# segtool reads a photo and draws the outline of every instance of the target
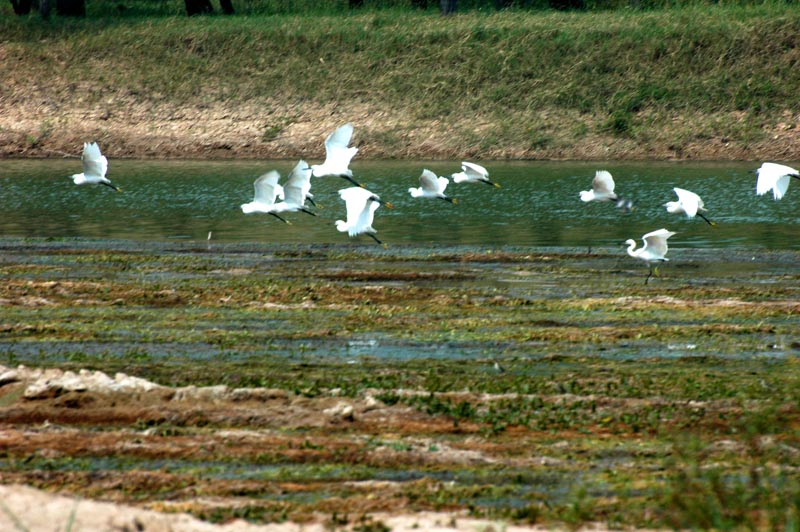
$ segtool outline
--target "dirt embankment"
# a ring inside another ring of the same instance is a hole
[[[800,152],[800,117],[788,116],[776,126],[764,126],[762,140],[743,142],[720,137],[691,138],[691,120],[677,119],[675,124],[665,124],[645,141],[601,133],[590,116],[546,116],[543,127],[551,131],[553,141],[543,145],[498,145],[480,139],[482,131],[492,131],[492,123],[473,126],[465,116],[462,123],[432,119],[422,122],[403,110],[374,110],[363,104],[349,107],[290,104],[267,101],[239,104],[194,104],[158,103],[133,97],[115,95],[93,105],[48,96],[45,90],[33,90],[10,97],[0,96],[0,157],[56,157],[79,156],[83,142],[95,139],[110,158],[260,158],[267,159],[320,158],[324,156],[323,140],[330,131],[349,120],[356,125],[354,144],[360,147],[359,159],[404,158],[431,159],[455,159],[468,157],[486,159],[604,160],[795,160]],[[563,136],[565,131],[579,126],[590,131],[579,141]],[[670,136],[670,128],[680,128],[682,133]]]

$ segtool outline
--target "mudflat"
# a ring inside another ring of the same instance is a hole
[[[190,531],[217,524],[287,530],[345,529],[374,530],[569,527],[673,528],[714,526],[713,517],[757,526],[789,518],[798,483],[793,471],[800,445],[797,432],[800,337],[797,252],[731,250],[722,257],[709,250],[685,250],[645,285],[646,268],[617,250],[561,250],[338,246],[289,246],[191,243],[149,244],[116,241],[4,239],[0,269],[5,280],[0,292],[0,479],[5,486],[0,521],[41,530],[24,508],[41,498],[59,505],[63,526],[110,511],[89,505],[88,499],[113,503],[111,516],[141,520],[188,519],[135,512],[189,513]]]

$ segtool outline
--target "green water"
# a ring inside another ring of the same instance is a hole
[[[755,195],[755,169],[761,163],[567,162],[482,162],[502,188],[496,189],[480,184],[450,184],[446,192],[461,202],[455,206],[439,200],[410,198],[407,188],[418,185],[417,178],[424,167],[445,176],[459,170],[459,161],[354,161],[352,167],[358,179],[368,188],[394,204],[394,209],[379,208],[374,224],[380,238],[388,244],[424,245],[557,246],[563,247],[618,246],[625,240],[662,227],[678,232],[670,241],[671,248],[712,248],[729,247],[783,249],[800,249],[800,182],[793,182],[782,202]],[[254,178],[273,168],[286,175],[296,161],[152,161],[110,160],[109,178],[125,190],[120,195],[105,187],[74,186],[67,176],[82,170],[79,159],[0,161],[0,237],[97,238],[142,241],[206,241],[210,231],[215,242],[303,243],[347,243],[350,237],[337,231],[333,223],[346,215],[336,191],[350,185],[336,176],[312,180],[312,192],[320,206],[316,218],[299,212],[287,215],[293,225],[286,225],[268,215],[243,215],[239,206],[252,200]],[[634,199],[638,208],[624,215],[610,204],[582,204],[577,193],[588,188],[597,169],[607,169],[615,176],[618,194]],[[705,200],[709,218],[720,224],[714,229],[698,218],[691,220],[667,213],[662,204],[675,199],[671,188],[677,186],[694,191]],[[373,246],[372,240],[361,237],[356,241]]]

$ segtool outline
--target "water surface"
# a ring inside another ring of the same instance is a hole
[[[433,245],[491,245],[582,247],[621,246],[622,241],[662,227],[678,232],[670,241],[671,248],[741,248],[800,249],[800,182],[793,183],[782,201],[755,195],[755,169],[760,163],[574,162],[483,162],[502,189],[479,184],[450,184],[446,192],[461,202],[455,206],[439,200],[412,199],[406,189],[416,185],[423,167],[445,176],[459,170],[459,161],[354,161],[352,167],[360,182],[394,204],[394,209],[379,208],[374,225],[381,239],[390,244]],[[243,215],[239,206],[252,200],[252,182],[262,173],[275,168],[285,177],[296,161],[155,161],[111,160],[109,177],[125,191],[119,194],[104,186],[74,186],[67,176],[82,170],[78,158],[53,160],[0,160],[0,237],[95,238],[141,241],[206,240],[210,231],[215,242],[303,243],[347,243],[350,237],[335,230],[334,222],[346,215],[336,191],[350,185],[335,176],[313,180],[312,192],[321,207],[316,218],[302,213],[287,214],[293,225],[286,225],[268,215]],[[622,214],[610,204],[583,204],[578,197],[579,191],[589,188],[594,171],[607,168],[615,177],[618,194],[635,199],[637,207],[631,214]],[[704,198],[710,218],[720,224],[714,229],[698,218],[691,220],[667,213],[662,203],[674,200],[673,186],[690,189]],[[361,237],[356,241],[371,244],[370,239]]]

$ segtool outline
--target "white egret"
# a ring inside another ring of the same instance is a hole
[[[495,187],[500,189],[500,185],[490,180],[488,170],[482,166],[474,163],[464,161],[461,164],[462,171],[451,175],[454,183],[481,182]]]
[[[615,206],[625,213],[631,212],[635,207],[634,202],[629,199],[622,198],[615,193],[615,182],[610,172],[604,170],[596,171],[592,184],[592,190],[580,191],[580,199],[584,202],[591,202],[596,201],[600,202],[611,201],[615,201]]]
[[[680,188],[676,187],[672,188],[678,197],[678,201],[667,202],[664,205],[669,213],[676,214],[686,214],[687,218],[691,219],[696,216],[700,216],[704,220],[711,226],[716,226],[716,223],[709,220],[703,213],[706,209],[704,207],[704,203],[700,197],[696,193]]]
[[[380,244],[383,244],[375,235],[376,231],[372,226],[374,218],[374,214],[378,207],[383,203],[388,208],[393,208],[392,204],[383,200],[377,195],[361,187],[352,187],[339,190],[339,194],[346,204],[346,221],[338,220],[335,223],[338,231],[342,232],[346,232],[352,237],[362,234],[366,234]]]
[[[458,200],[445,195],[444,192],[449,182],[448,178],[435,175],[432,171],[425,168],[419,178],[420,187],[416,188],[409,188],[408,190],[411,196],[415,198],[421,197],[430,198],[438,198],[449,202],[453,204],[457,204]]]
[[[625,242],[628,246],[627,252],[630,256],[647,262],[650,268],[648,276],[645,280],[646,285],[650,278],[657,273],[657,266],[653,266],[654,263],[669,261],[665,256],[668,250],[667,240],[676,233],[663,228],[658,230],[650,232],[642,236],[643,244],[643,248],[635,249],[636,243],[633,239],[629,239]]]
[[[758,195],[763,195],[771,189],[775,200],[779,200],[785,195],[792,177],[800,179],[800,173],[795,169],[791,167],[775,163],[765,162],[761,167],[757,169],[757,178],[756,191]]]
[[[99,147],[96,142],[89,143],[85,142],[81,159],[83,167],[83,173],[75,174],[70,177],[76,185],[91,184],[101,184],[110,187],[118,192],[122,192],[120,188],[113,184],[106,177],[108,166],[108,162],[106,157],[102,155]]]
[[[350,162],[358,151],[358,148],[348,146],[351,140],[354,129],[352,123],[347,123],[337,129],[328,136],[325,142],[326,157],[324,162],[319,165],[313,165],[310,167],[313,177],[322,177],[332,175],[342,177],[357,186],[362,186],[354,180],[352,171],[349,167]]]
[[[316,215],[304,206],[305,198],[306,183],[310,178],[310,170],[307,165],[298,163],[283,187],[284,193],[284,200],[276,204],[278,182],[280,175],[277,171],[272,170],[264,174],[254,181],[255,194],[252,202],[240,205],[244,214],[259,213],[264,213],[272,215],[285,223],[290,224],[288,220],[279,215],[279,213],[301,211],[311,215]]]
[[[600,201],[615,201],[619,198],[614,191],[615,187],[615,183],[612,176],[608,171],[601,170],[596,172],[595,176],[592,182],[592,190],[580,191],[580,198],[583,202]]]

